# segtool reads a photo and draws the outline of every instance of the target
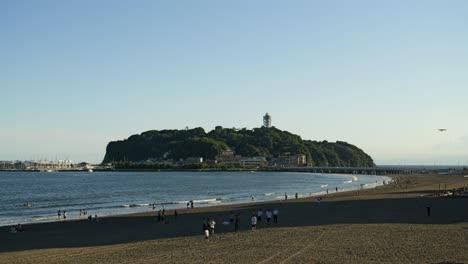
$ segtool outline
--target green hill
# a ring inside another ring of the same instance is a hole
[[[338,166],[371,167],[375,165],[371,157],[354,145],[339,141],[335,143],[324,141],[320,142],[308,140],[303,140],[300,136],[273,127],[269,128],[263,127],[250,130],[245,129],[223,128],[219,126],[207,133],[202,128],[198,128],[183,130],[151,130],[138,135],[133,135],[125,140],[111,142],[107,145],[105,158],[103,162],[122,161],[142,161],[151,158],[165,158],[175,160],[184,159],[188,157],[202,157],[206,159],[214,159],[229,147],[237,154],[245,157],[262,156],[269,158],[275,158],[284,153],[288,152],[292,154],[306,154],[308,165],[317,166]]]

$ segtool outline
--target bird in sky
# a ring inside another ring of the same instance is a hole
[[[441,129],[437,129],[441,132],[447,131],[447,129],[443,128],[439,128]]]

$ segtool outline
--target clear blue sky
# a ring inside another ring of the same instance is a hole
[[[0,160],[46,158],[98,162],[102,160],[108,142],[153,129],[201,127],[208,131],[219,125],[226,127],[260,127],[265,111],[272,115],[274,126],[300,135],[305,139],[336,141],[341,140],[357,145],[372,156],[378,164],[468,164],[468,1],[249,1],[64,1],[2,0],[0,7]],[[448,128],[446,133],[437,132],[437,128]]]

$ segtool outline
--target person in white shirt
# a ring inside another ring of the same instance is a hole
[[[278,218],[279,212],[276,208],[273,212],[273,217],[274,223],[278,223]]]
[[[214,219],[212,219],[209,221],[209,225],[210,231],[211,236],[214,236],[215,227],[216,223]]]
[[[266,212],[267,224],[269,225],[271,220],[272,214],[271,210],[269,209],[268,208]]]
[[[251,220],[252,231],[256,230],[257,218],[253,213]]]
[[[257,211],[257,221],[260,222],[261,222],[262,217],[263,213],[263,210],[261,209]]]

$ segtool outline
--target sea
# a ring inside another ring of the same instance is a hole
[[[57,216],[57,210],[67,210],[67,219],[87,218],[80,214],[80,209],[85,209],[88,214],[103,216],[155,211],[163,208],[168,209],[186,208],[187,202],[194,201],[194,207],[200,207],[229,204],[278,200],[283,200],[287,194],[289,199],[294,199],[296,193],[301,197],[317,195],[325,195],[327,190],[334,193],[337,187],[341,191],[365,188],[373,188],[390,179],[382,176],[284,172],[261,172],[257,171],[235,172],[72,172],[5,172],[0,172],[0,226],[31,223],[60,221]]]

